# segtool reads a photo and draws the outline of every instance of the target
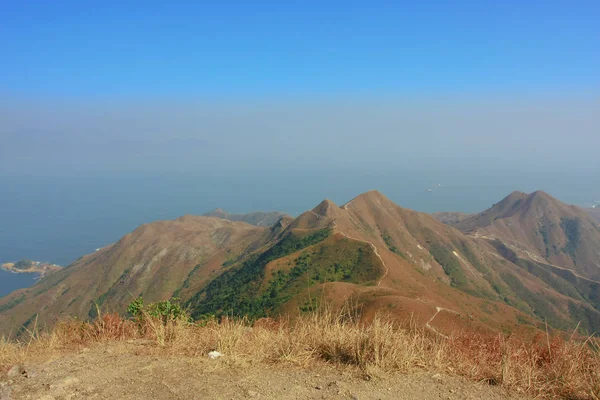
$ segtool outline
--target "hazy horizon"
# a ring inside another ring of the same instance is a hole
[[[367,190],[378,189],[400,205],[422,211],[481,211],[514,190],[544,190],[565,202],[586,205],[600,199],[600,165],[598,161],[600,114],[600,8],[597,2],[522,4],[472,1],[399,4],[346,2],[312,3],[181,3],[174,5],[151,0],[143,3],[105,2],[97,6],[78,2],[5,4],[0,21],[0,46],[5,61],[0,66],[0,261],[28,258],[65,262],[115,240],[141,223],[188,213],[200,214],[219,206],[231,212],[279,210],[297,215],[327,197],[340,204]]]

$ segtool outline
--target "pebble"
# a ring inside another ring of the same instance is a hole
[[[18,378],[18,377],[26,375],[26,371],[24,367],[21,365],[14,365],[7,373],[7,377],[10,379]]]
[[[258,398],[260,397],[260,393],[254,391],[248,390],[247,393],[248,397],[253,398]]]

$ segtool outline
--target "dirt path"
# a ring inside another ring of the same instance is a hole
[[[373,249],[376,255],[380,260],[385,268],[385,272],[379,281],[376,286],[379,287],[384,278],[388,275],[389,269],[383,259],[380,255],[376,246],[371,242],[351,237],[344,233],[345,232],[338,231],[340,234],[349,239],[369,244]],[[447,336],[443,334],[438,331],[432,326],[430,324],[441,311],[444,311],[460,315],[459,313],[453,310],[440,307],[436,307],[436,313],[429,319],[425,325],[425,327],[441,337],[447,338]],[[337,227],[336,221],[333,221],[333,230]]]
[[[337,369],[325,364],[309,369],[301,369],[293,366],[250,364],[228,359],[209,360],[202,357],[178,357],[161,354],[152,354],[157,350],[139,343],[116,343],[102,345],[60,357],[53,361],[40,365],[26,366],[30,378],[20,377],[8,381],[6,376],[0,377],[0,400],[36,399],[47,400],[78,399],[233,399],[379,399],[383,400],[402,399],[498,399],[513,398],[500,388],[466,381],[460,378],[428,373],[403,374],[397,373],[369,378],[355,369]]]
[[[532,261],[554,268],[570,272],[572,274],[576,277],[593,283],[600,284],[600,282],[583,276],[570,269],[566,268],[553,264],[549,262],[545,259],[529,251],[510,244],[502,241],[505,246],[516,252],[518,257],[524,259],[519,253],[525,253]],[[492,236],[488,236],[479,234],[479,230],[473,233],[475,234],[469,235],[476,239],[484,239],[489,241],[500,240],[500,239]]]
[[[436,317],[439,313],[443,311],[455,314],[460,315],[459,313],[453,310],[441,307],[436,307],[436,313],[426,322],[425,327],[429,329],[438,335],[445,338],[449,338],[447,336],[443,334],[438,331],[432,326],[430,324]]]

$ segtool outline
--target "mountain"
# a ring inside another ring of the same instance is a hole
[[[272,225],[278,221],[282,217],[287,217],[287,214],[275,211],[271,212],[256,212],[245,214],[231,214],[219,208],[218,208],[208,213],[205,213],[204,216],[215,217],[232,221],[242,221],[257,226],[267,227]]]
[[[444,335],[455,329],[504,330],[543,328],[546,320],[551,327],[567,329],[579,328],[587,332],[600,331],[600,296],[592,281],[569,275],[562,276],[533,259],[526,259],[509,244],[481,233],[476,226],[491,218],[510,215],[520,195],[516,194],[485,216],[471,216],[464,220],[463,232],[439,221],[429,215],[400,207],[376,190],[359,195],[341,207],[327,199],[295,218],[283,216],[268,228],[207,216],[186,216],[173,221],[160,221],[142,226],[116,243],[84,257],[29,289],[17,291],[0,300],[0,331],[15,331],[39,318],[38,323],[51,325],[59,315],[72,315],[82,318],[95,317],[96,310],[124,312],[128,303],[140,295],[149,303],[178,296],[196,319],[206,315],[264,317],[305,312],[324,304],[336,306],[349,305],[367,319],[382,311]],[[587,228],[587,222],[575,223],[566,221],[567,232],[573,226]]]
[[[463,232],[477,237],[496,238],[512,249],[532,260],[542,262],[571,271],[575,274],[584,278],[600,281],[600,226],[583,209],[563,203],[544,192],[539,191],[529,194],[514,192],[487,210],[463,219],[452,225]]]
[[[159,301],[175,296],[185,297],[188,292],[193,292],[218,272],[222,264],[244,252],[250,252],[261,246],[268,238],[269,232],[267,228],[253,226],[244,222],[234,222],[212,217],[185,216],[173,221],[159,221],[141,226],[115,243],[83,257],[67,267],[48,276],[32,287],[17,291],[0,300],[0,327],[10,327],[15,330],[32,322],[35,315],[39,313],[40,323],[51,325],[57,317],[69,315],[85,318],[96,316],[96,306],[104,310],[124,311],[129,303],[140,294],[149,301]]]

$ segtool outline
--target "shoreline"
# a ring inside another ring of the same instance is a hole
[[[47,275],[62,269],[62,267],[54,264],[45,263],[37,262],[32,262],[32,266],[28,268],[14,268],[15,263],[8,263],[0,264],[0,269],[10,273],[17,274],[36,274],[35,280],[39,280]]]

